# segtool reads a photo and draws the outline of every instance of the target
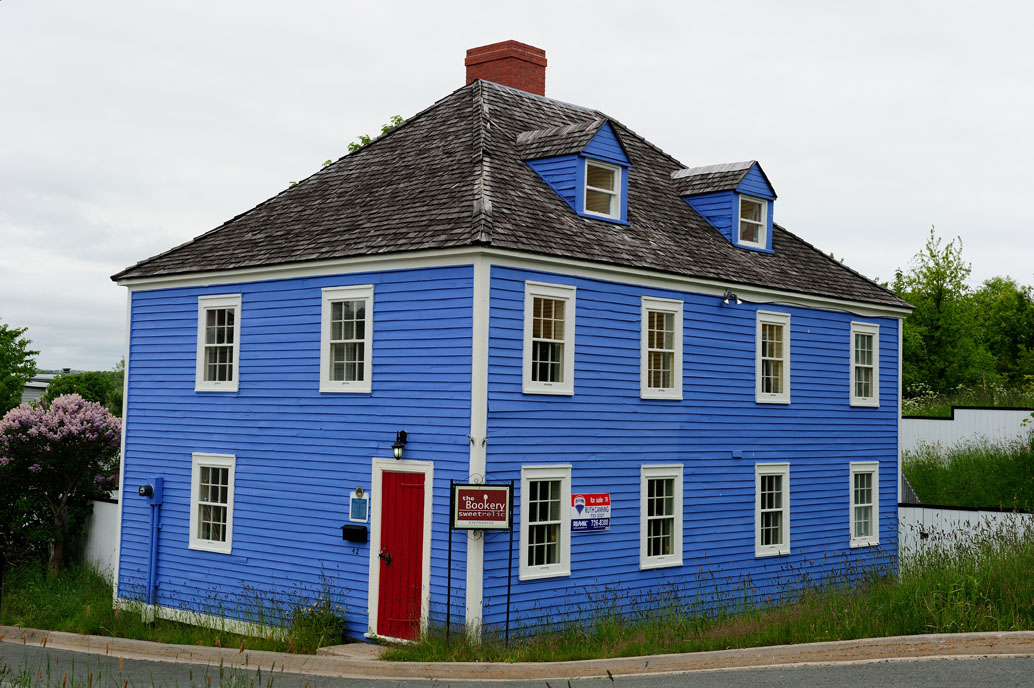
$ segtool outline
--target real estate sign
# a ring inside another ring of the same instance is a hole
[[[511,485],[471,484],[453,484],[451,523],[452,529],[509,529],[512,524],[512,514]]]
[[[572,494],[571,515],[571,532],[581,532],[604,531],[609,530],[610,525],[611,505],[609,493],[585,493],[581,494]]]

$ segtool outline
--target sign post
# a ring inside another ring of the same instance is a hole
[[[447,642],[451,632],[452,530],[510,530],[510,547],[508,559],[508,575],[506,637],[507,643],[509,637],[513,536],[512,520],[513,510],[513,480],[508,483],[486,484],[458,483],[454,480],[450,482],[450,505],[446,627]]]

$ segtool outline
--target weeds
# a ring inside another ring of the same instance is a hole
[[[1034,408],[1034,388],[1009,388],[994,384],[978,388],[960,387],[952,392],[945,394],[937,394],[928,386],[921,382],[910,386],[902,400],[902,416],[952,417],[953,406],[965,406],[1007,408]]]
[[[1015,535],[1002,530],[989,530],[966,546],[925,552],[902,561],[900,577],[883,565],[876,564],[867,575],[853,581],[848,580],[860,572],[848,572],[828,584],[796,591],[779,604],[734,610],[711,610],[679,600],[657,611],[626,615],[604,613],[591,624],[569,625],[519,636],[506,646],[500,633],[485,631],[479,644],[455,633],[447,644],[443,632],[432,630],[418,643],[388,648],[383,659],[410,661],[550,661],[697,651],[940,632],[1034,630],[1034,578],[1028,574],[1034,565],[1034,538],[1030,533]]]
[[[995,508],[1034,510],[1034,452],[1028,439],[1024,442],[987,443],[958,446],[946,450],[936,445],[903,455],[903,471],[922,503],[966,507]]]
[[[176,622],[160,618],[148,624],[137,611],[112,607],[113,587],[102,577],[85,565],[71,565],[59,575],[49,575],[42,564],[30,564],[7,571],[4,576],[0,624],[95,635],[145,640],[167,643],[302,653],[314,653],[320,646],[341,643],[344,608],[331,602],[333,597],[325,580],[314,601],[296,599],[284,609],[259,600],[259,594],[252,592],[258,606],[256,616],[261,622],[281,628],[280,632],[270,632],[265,637],[243,636],[226,630]]]

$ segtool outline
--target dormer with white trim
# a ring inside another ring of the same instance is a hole
[[[597,119],[570,125],[520,133],[516,141],[522,158],[579,216],[627,225],[627,199],[629,159],[611,124],[605,120]]]
[[[777,197],[767,177],[756,160],[683,169],[672,173],[672,179],[680,196],[735,246],[751,250],[772,253],[772,218],[774,201]]]

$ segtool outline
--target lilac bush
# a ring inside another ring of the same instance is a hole
[[[105,495],[114,485],[121,439],[121,421],[99,404],[87,401],[77,394],[60,396],[49,403],[25,404],[10,410],[0,421],[0,507],[0,531],[7,530],[9,536],[24,535],[31,541],[50,541],[50,569],[57,572],[65,563],[69,537],[83,526],[90,509],[89,500]]]

